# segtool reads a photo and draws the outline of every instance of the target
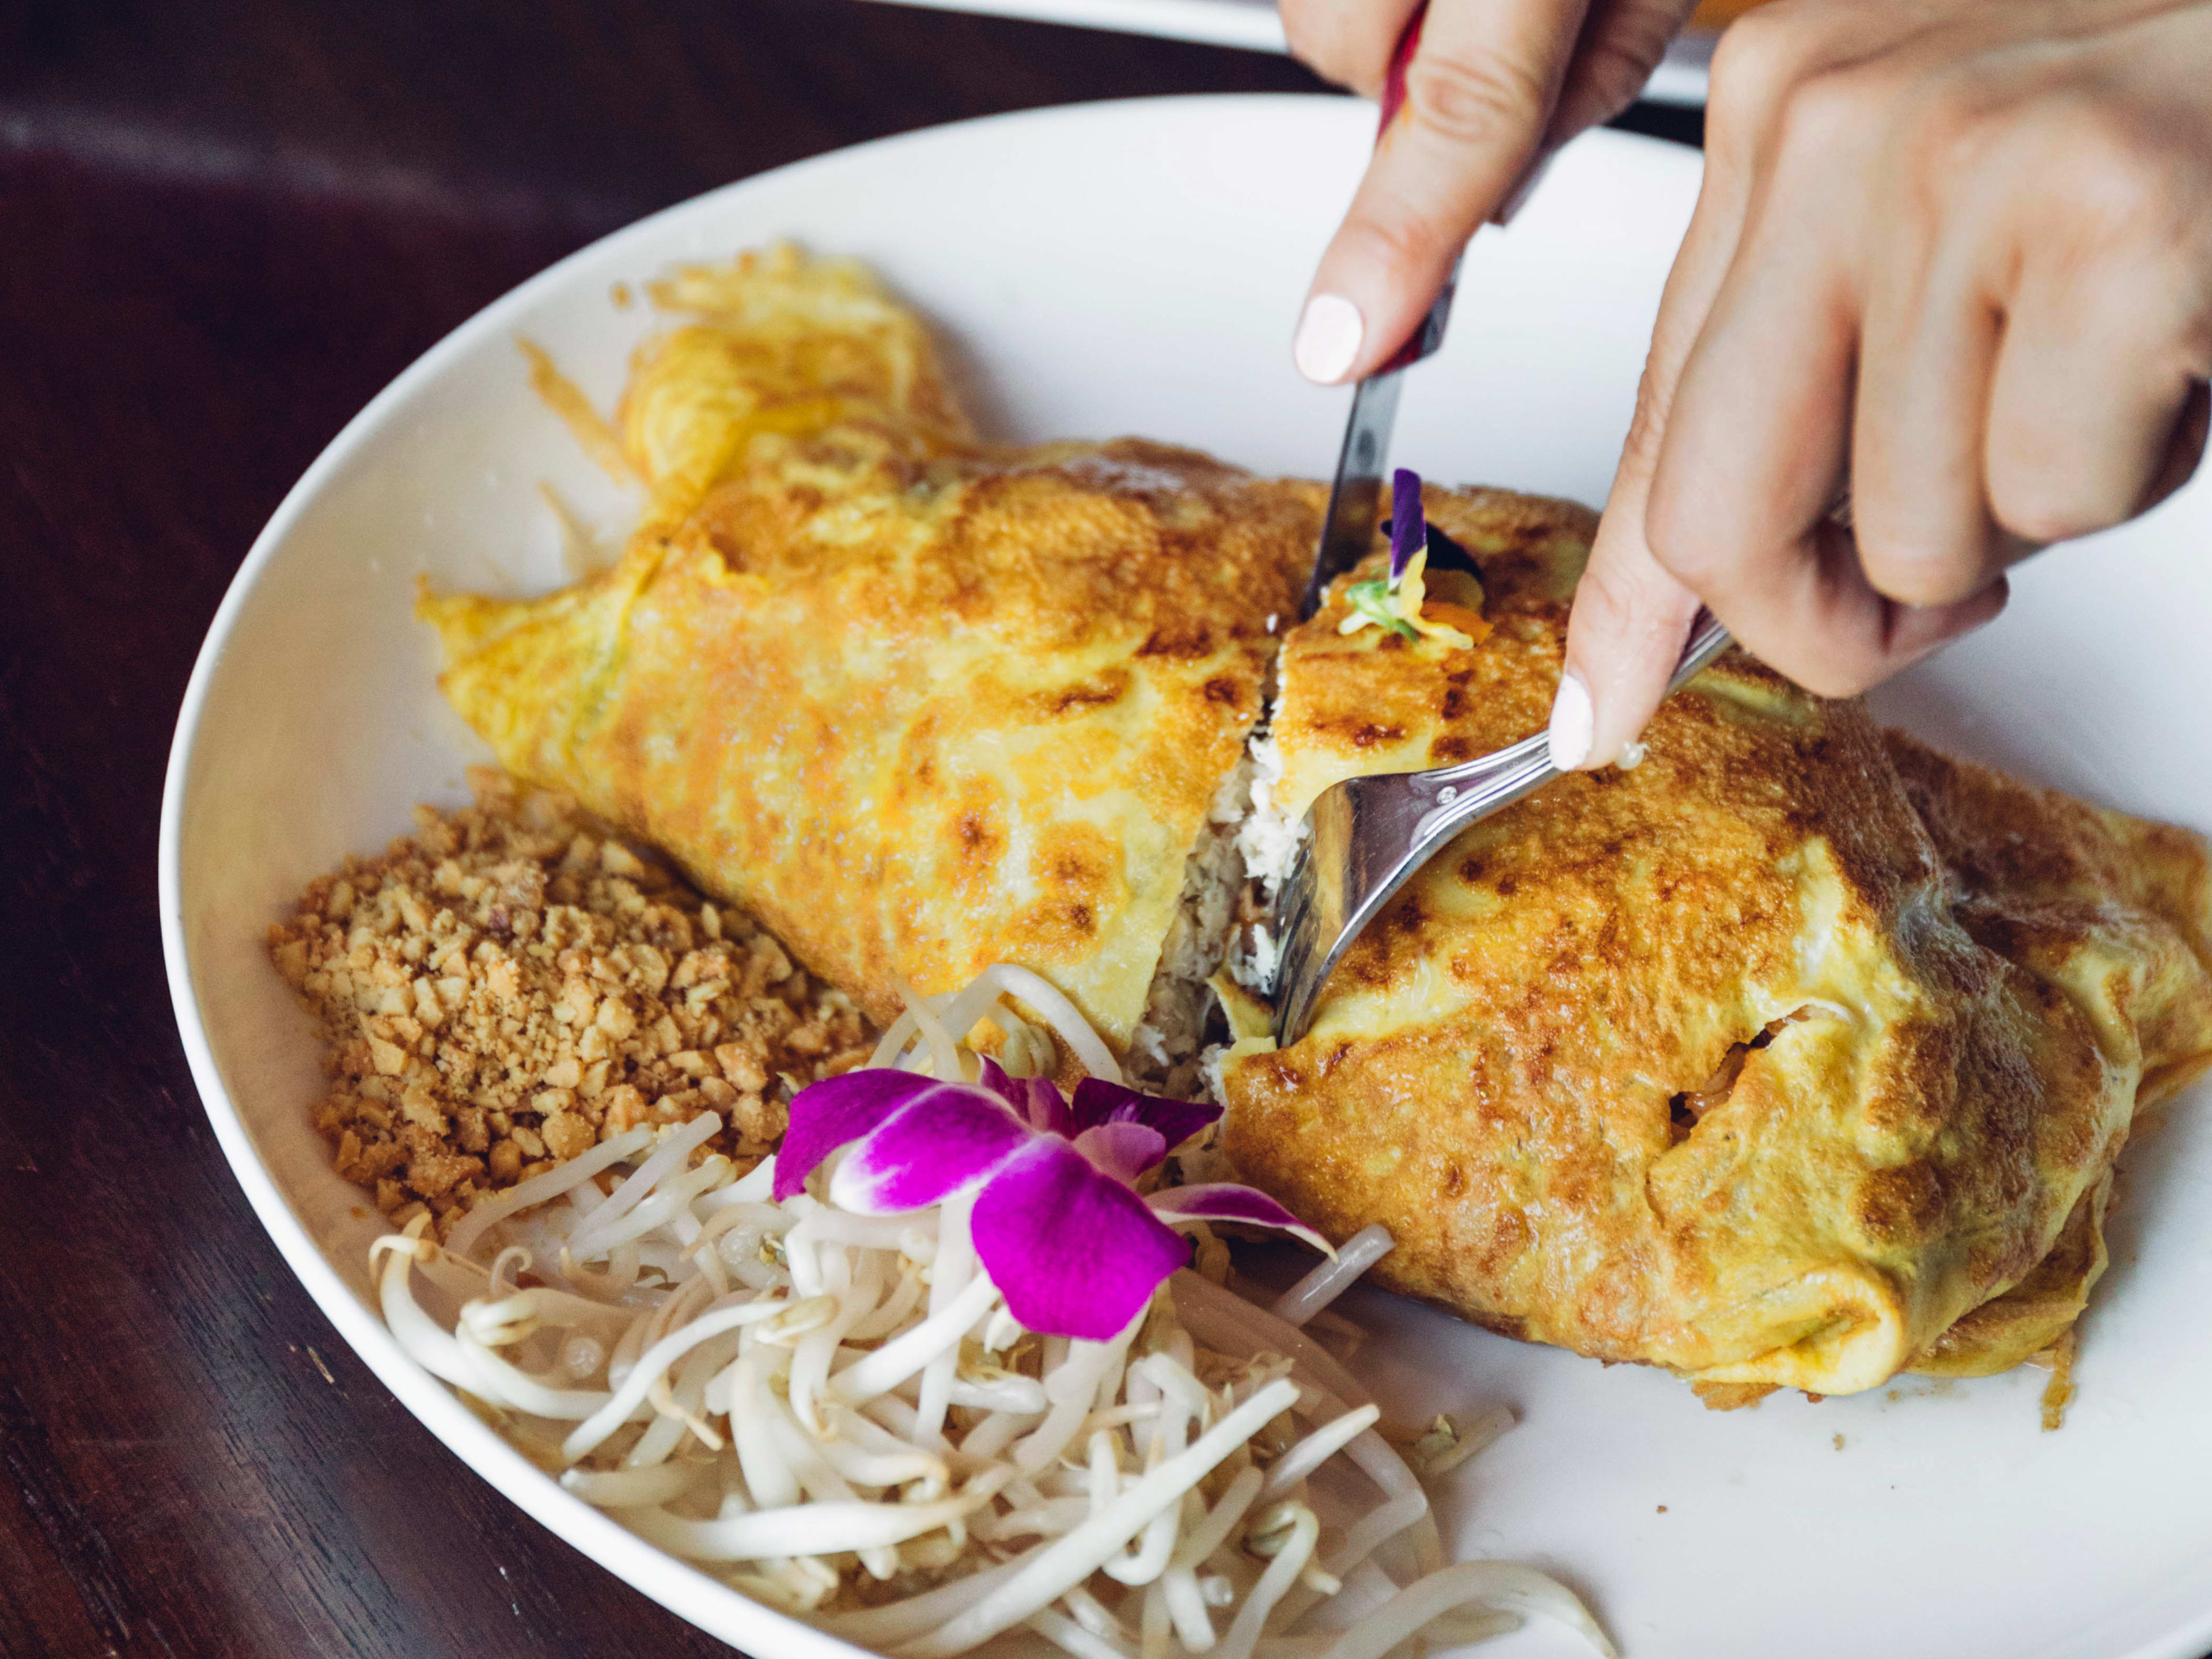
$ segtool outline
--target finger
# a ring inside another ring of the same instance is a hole
[[[1990,380],[1998,356],[2002,325],[1999,299],[1987,278],[1987,221],[1954,191],[1925,212],[1890,216],[1878,263],[1868,275],[1850,460],[1853,526],[1863,569],[1874,592],[1910,606],[1944,605],[1978,592],[2004,568],[2034,550],[1991,521],[1984,465]],[[1900,191],[1897,199],[1928,201],[1926,191]]]
[[[1901,603],[1877,591],[1869,580],[1850,529],[1826,516],[1804,532],[1743,562],[1667,560],[1668,570],[1688,582],[1747,651],[1801,685],[1824,696],[1849,696],[1879,683],[1944,642],[1986,623],[2002,610],[2008,591],[2001,574],[1958,600],[1922,607]]]
[[[1570,620],[1566,662],[1551,714],[1547,734],[1552,763],[1563,771],[1612,764],[1644,727],[1662,698],[1699,605],[1698,598],[1656,563],[1639,534],[1608,532],[1602,525],[1588,566],[1576,589]]]
[[[1753,632],[1772,634],[1779,618],[1762,617],[1807,585],[1785,577],[1783,566],[1809,566],[1821,556],[1818,534],[1843,489],[1848,464],[1857,325],[1856,252],[1865,228],[1863,200],[1852,186],[1862,161],[1853,133],[1863,126],[1848,94],[1826,89],[1797,98],[1780,154],[1747,219],[1737,252],[1682,369],[1651,486],[1645,526],[1656,556],[1732,625],[1754,617]]]
[[[2046,267],[2031,269],[2014,298],[1990,392],[1986,460],[1990,504],[1996,520],[2016,536],[2039,544],[2086,535],[2131,519],[2160,495],[2178,449],[2189,450],[2191,409],[2197,399],[2201,369],[2182,344],[2205,326],[2191,306],[2160,291],[2139,259],[2105,259],[2072,278]]]
[[[1726,271],[1741,220],[1741,192],[1711,172],[1664,292],[1628,438],[1570,615],[1565,660],[1550,725],[1552,759],[1562,769],[1608,766],[1641,731],[1662,696],[1698,605],[1698,596],[1661,567],[1648,544],[1644,527],[1653,467],[1662,446],[1680,368]]]
[[[1583,131],[1613,118],[1638,97],[1689,15],[1690,0],[1592,0],[1542,143],[1546,150],[1553,150]]]
[[[1396,350],[1427,310],[1470,235],[1504,204],[1536,154],[1582,21],[1583,0],[1433,0],[1405,77],[1405,106],[1383,133],[1346,216],[1321,260],[1293,347],[1297,368],[1310,379],[1328,385],[1370,374]]]
[[[1291,53],[1325,78],[1370,98],[1378,97],[1396,43],[1419,0],[1280,0],[1279,10]]]
[[[1876,592],[1868,580],[1848,530],[1826,522],[1809,536],[1803,555],[1774,562],[1751,603],[1740,595],[1707,601],[1750,653],[1808,690],[1832,698],[1855,695],[1884,680],[1942,644],[1987,623],[2001,611],[2009,594],[2002,575],[1978,592],[1950,604],[1923,607],[1903,605]]]

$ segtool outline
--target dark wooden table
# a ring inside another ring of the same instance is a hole
[[[1193,91],[1316,89],[1297,66],[1267,56],[830,0],[0,0],[0,1656],[270,1656],[705,1655],[725,1652],[522,1517],[415,1424],[343,1346],[266,1240],[218,1151],[186,1071],[168,1004],[155,918],[155,831],[172,725],[201,635],[254,533],[315,453],[381,385],[475,308],[582,242],[707,187],[837,146],[952,118],[1069,100]]]

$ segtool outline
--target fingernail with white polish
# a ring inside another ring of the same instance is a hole
[[[1562,773],[1580,766],[1589,757],[1594,738],[1594,707],[1586,684],[1571,672],[1562,676],[1551,715],[1547,737],[1551,764]]]
[[[1311,380],[1324,385],[1337,383],[1346,376],[1356,358],[1364,337],[1364,322],[1358,307],[1342,296],[1327,293],[1313,295],[1306,305],[1293,343],[1294,362],[1300,373]]]

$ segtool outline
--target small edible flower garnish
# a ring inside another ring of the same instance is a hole
[[[789,1130],[777,1163],[772,1197],[787,1202],[838,1147],[852,1147],[830,1175],[825,1195],[836,1208],[864,1216],[892,1215],[967,1200],[976,1256],[1021,1325],[1039,1334],[1106,1341],[1144,1311],[1158,1285],[1188,1261],[1188,1246],[1169,1223],[1217,1220],[1279,1228],[1327,1252],[1328,1243],[1265,1194],[1229,1182],[1166,1188],[1143,1197],[1134,1185],[1173,1149],[1218,1119],[1219,1108],[1157,1097],[1093,1076],[1078,1084],[1072,1103],[1046,1078],[1014,1079],[986,1057],[977,1083],[955,1082],[889,1068],[860,1069],[804,1088],[791,1103]]]
[[[1340,623],[1340,632],[1347,635],[1374,625],[1412,641],[1428,637],[1452,648],[1473,648],[1479,636],[1452,624],[1468,621],[1487,633],[1478,615],[1459,605],[1437,605],[1442,615],[1425,616],[1425,578],[1431,532],[1423,512],[1420,478],[1412,470],[1401,468],[1394,474],[1391,549],[1389,575],[1352,584],[1345,592],[1351,613]]]

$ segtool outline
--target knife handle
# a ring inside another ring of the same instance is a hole
[[[1420,0],[1406,24],[1395,47],[1387,71],[1382,95],[1378,143],[1382,131],[1387,130],[1402,106],[1406,97],[1405,73],[1417,51],[1425,21],[1428,0]]]
[[[1432,354],[1441,347],[1455,293],[1459,267],[1456,260],[1428,313],[1394,356],[1373,372],[1377,374],[1396,372]],[[1377,137],[1378,147],[1405,103],[1407,70],[1418,49],[1427,12],[1427,0],[1422,0],[1410,17],[1394,49],[1382,89]]]

